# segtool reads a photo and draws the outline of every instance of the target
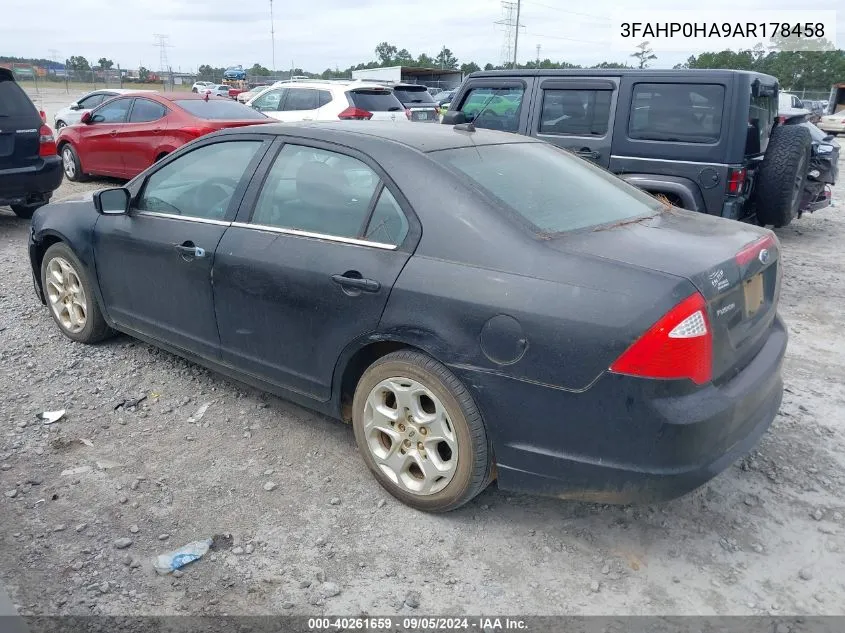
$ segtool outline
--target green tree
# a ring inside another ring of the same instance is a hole
[[[88,61],[85,57],[81,56],[72,56],[66,60],[66,65],[67,69],[71,70],[80,71],[87,71],[91,69],[90,65]]]
[[[413,66],[416,60],[407,49],[403,48],[396,53],[393,60],[395,65],[408,66]]]
[[[485,63],[484,70],[486,71],[490,71],[495,69],[495,67],[493,64],[489,63],[487,63],[486,65]]]
[[[591,67],[597,69],[623,69],[630,68],[630,65],[613,62],[601,62],[601,63]]]
[[[461,64],[460,69],[464,75],[469,74],[473,72],[476,72],[481,70],[480,66],[474,62],[467,63]]]
[[[263,66],[255,62],[253,65],[247,72],[248,75],[261,76],[268,76],[271,74],[270,70]]]
[[[657,59],[657,57],[649,46],[649,41],[644,41],[637,46],[637,51],[629,55],[637,59],[638,68],[642,69],[647,68],[651,60]]]
[[[422,52],[419,56],[417,60],[417,66],[423,68],[431,68],[435,66],[435,60],[426,54]]]
[[[458,60],[451,51],[451,50],[444,46],[434,60],[436,65],[444,69],[458,69]]]
[[[143,66],[139,66],[138,73],[140,82],[146,83],[150,77],[150,73],[149,69],[148,69]]]
[[[382,66],[387,66],[394,65],[394,61],[398,51],[397,47],[387,42],[382,42],[376,46],[375,51],[377,57]]]
[[[100,69],[107,70],[111,69],[114,65],[113,61],[102,56],[98,61],[98,66]]]

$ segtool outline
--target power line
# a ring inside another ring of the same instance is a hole
[[[561,36],[547,35],[540,34],[532,32],[526,32],[533,37],[562,40],[583,43],[606,45],[607,41],[603,42],[590,40],[585,40]]]
[[[612,19],[605,16],[599,16],[570,10],[545,4],[531,0],[523,0],[527,4],[534,5],[548,9],[579,16],[586,17],[608,22],[612,22]]]

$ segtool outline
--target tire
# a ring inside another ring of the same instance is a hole
[[[380,484],[393,496],[415,509],[430,512],[444,512],[460,507],[482,492],[492,480],[492,449],[479,411],[468,391],[448,368],[420,351],[402,350],[381,357],[365,371],[356,388],[353,401],[353,429],[359,450],[366,464]],[[394,420],[379,415],[376,406],[387,412]],[[419,414],[414,418],[408,404]]]
[[[35,211],[42,206],[47,202],[41,204],[27,205],[11,205],[11,209],[19,218],[24,219],[31,219]]]
[[[58,121],[57,121],[55,125],[55,129],[57,132],[64,127],[66,127],[66,123],[60,120]]]
[[[802,125],[779,125],[774,129],[756,179],[755,198],[758,221],[763,225],[786,226],[797,216],[804,187],[806,182],[811,148],[811,135]]]
[[[49,247],[43,257],[40,271],[42,287],[47,305],[51,315],[62,333],[73,341],[89,344],[101,341],[113,335],[114,331],[107,325],[97,303],[87,272],[73,252],[66,244],[60,242]],[[82,314],[84,323],[79,323]],[[55,274],[61,272],[61,277]]]
[[[87,179],[86,175],[82,172],[81,162],[77,153],[73,146],[68,143],[62,146],[60,154],[62,159],[62,164],[64,175],[69,181],[78,182],[83,182]]]

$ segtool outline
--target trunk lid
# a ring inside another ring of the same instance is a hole
[[[730,379],[751,361],[762,346],[775,317],[780,286],[779,246],[773,233],[751,225],[676,209],[649,218],[639,219],[571,234],[550,242],[554,247],[670,274],[688,279],[705,298],[713,337],[713,378],[718,382]]]

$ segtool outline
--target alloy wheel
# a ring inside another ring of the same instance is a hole
[[[68,146],[62,150],[62,161],[65,174],[68,178],[73,178],[76,173],[76,165],[74,155],[72,149]]]
[[[403,377],[392,377],[377,383],[368,396],[363,411],[363,426],[367,446],[378,468],[395,484],[403,490],[416,495],[432,495],[444,489],[452,479],[456,471],[458,455],[458,439],[445,407],[435,394],[419,382]]]
[[[45,279],[47,295],[50,307],[62,327],[69,332],[76,334],[83,330],[87,323],[88,312],[87,297],[77,272],[67,260],[61,257],[55,257],[48,262]]]

